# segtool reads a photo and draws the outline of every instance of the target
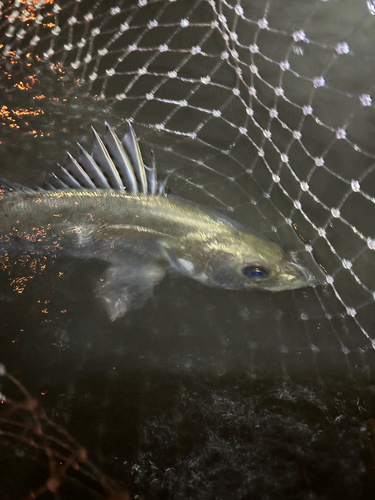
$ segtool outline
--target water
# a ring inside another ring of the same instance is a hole
[[[315,258],[335,279],[335,289],[329,286],[279,293],[246,293],[210,289],[183,277],[169,276],[158,285],[145,307],[111,323],[93,291],[107,265],[103,261],[44,258],[20,259],[0,274],[1,312],[0,360],[43,407],[48,417],[86,448],[91,462],[135,499],[277,499],[367,499],[373,496],[374,435],[373,326],[373,253],[357,233],[371,237],[372,205],[345,214],[353,222],[350,228],[340,218],[328,216],[324,205],[343,208],[352,180],[359,179],[361,188],[371,193],[371,177],[367,186],[362,182],[373,161],[369,128],[372,106],[353,104],[369,93],[369,77],[347,77],[333,47],[347,39],[358,55],[367,46],[355,32],[355,22],[367,28],[366,2],[353,19],[349,7],[339,10],[343,23],[332,24],[335,12],[332,2],[305,2],[297,8],[292,1],[282,8],[274,2],[243,3],[245,19],[235,19],[230,3],[217,3],[241,43],[258,47],[260,56],[239,51],[230,64],[242,68],[246,86],[220,55],[229,44],[218,30],[212,31],[213,10],[208,2],[158,2],[121,4],[122,14],[110,15],[106,3],[68,2],[57,16],[62,32],[54,38],[30,22],[25,39],[5,38],[24,48],[36,30],[40,36],[32,57],[1,58],[1,111],[0,176],[31,186],[42,184],[68,151],[76,153],[76,141],[91,150],[90,124],[102,132],[105,119],[121,133],[121,120],[131,116],[147,163],[154,148],[160,173],[172,172],[169,183],[172,192],[213,207],[277,240],[304,259],[312,259],[286,219],[290,217],[302,239],[312,244]],[[59,447],[21,439],[34,433],[35,416],[43,420],[43,436],[51,436],[51,427],[30,404],[22,413],[0,414],[4,457],[1,466],[2,498],[24,499],[32,489],[41,498],[114,498],[115,486],[103,490],[96,468],[84,477],[71,468],[56,492],[43,495],[37,488],[57,473],[48,467],[56,458],[47,452]],[[313,21],[323,7],[329,21],[322,27],[321,45],[297,43],[298,50],[289,50],[293,32],[303,31],[308,39],[318,38],[320,24]],[[344,126],[359,146],[332,141],[332,128]],[[299,131],[309,154],[290,135],[272,116],[278,116],[293,130]],[[140,46],[122,60],[114,77],[110,71],[129,43]],[[108,43],[125,20],[131,27],[112,45]],[[271,62],[288,60],[298,75],[285,72]],[[273,89],[280,84],[291,102],[275,100]],[[46,63],[34,57],[48,50],[53,39],[55,52]],[[2,377],[2,393],[17,400],[7,378]],[[26,421],[25,430],[17,433],[5,419]],[[274,31],[259,31],[258,19],[267,18]],[[283,161],[287,154],[294,173],[307,184],[301,187]],[[329,88],[314,81],[337,63],[337,70],[323,77]],[[248,63],[255,62],[264,80],[255,80]],[[322,156],[330,170],[317,169],[316,159]],[[45,20],[51,7],[53,2],[40,8]],[[309,102],[324,126],[308,113]],[[178,79],[172,73],[183,60]],[[206,123],[207,109],[216,111]],[[148,24],[157,18],[160,30]],[[88,40],[79,53],[82,35]],[[350,273],[351,268],[360,278],[360,284]],[[89,52],[93,61],[82,62]],[[100,25],[100,35],[91,32]]]

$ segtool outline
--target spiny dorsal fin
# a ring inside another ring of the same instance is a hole
[[[122,142],[126,148],[137,180],[142,194],[146,194],[148,192],[147,183],[147,178],[142,157],[140,150],[138,141],[135,135],[134,129],[129,121],[127,121],[127,125],[128,129],[124,135]]]
[[[146,167],[143,162],[138,142],[132,126],[127,121],[127,129],[122,140],[120,140],[110,125],[106,123],[107,132],[102,139],[93,127],[94,139],[93,152],[91,156],[82,146],[78,144],[80,153],[77,159],[68,153],[69,161],[66,167],[61,167],[61,175],[55,174],[52,184],[57,189],[84,189],[125,190],[129,194],[165,195],[165,182],[157,179],[155,156],[152,152],[152,167]],[[47,188],[51,189],[51,184],[47,184]]]
[[[113,189],[120,190],[127,189],[132,190],[132,183],[127,183],[126,180],[128,180],[126,175],[120,176],[119,171],[117,167],[119,163],[121,171],[121,162],[117,161],[124,154],[119,148],[119,143],[114,143],[110,149],[106,143],[106,146],[92,126],[92,128],[94,135],[94,142],[92,155],[94,160],[103,173],[107,178],[110,185]]]
[[[0,178],[0,195],[7,193],[34,193],[38,190],[36,189],[32,189],[21,185],[21,184],[14,182],[6,180],[8,179]]]

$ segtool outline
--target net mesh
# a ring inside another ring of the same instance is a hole
[[[8,498],[30,500],[38,498],[71,498],[78,498],[97,499],[128,500],[130,497],[126,489],[118,485],[97,468],[88,458],[86,449],[78,443],[62,428],[49,419],[40,403],[28,393],[21,383],[5,370],[5,366],[0,366],[1,401],[0,414],[0,432],[2,447],[2,455],[1,459],[2,475],[1,495],[4,500]]]
[[[17,0],[0,2],[1,87],[5,90],[0,115],[2,126],[3,175],[23,183],[42,178],[46,171],[54,171],[66,148],[73,152],[76,139],[90,148],[89,123],[100,129],[105,119],[121,133],[123,120],[131,118],[147,164],[151,148],[155,151],[160,173],[168,175],[171,192],[214,208],[277,242],[321,278],[322,286],[278,294],[229,295],[227,299],[212,291],[217,304],[208,306],[201,317],[203,328],[215,329],[220,344],[201,345],[192,353],[178,356],[179,367],[214,365],[219,374],[240,368],[250,373],[279,372],[285,377],[308,374],[324,382],[327,374],[354,374],[371,378],[374,366],[375,328],[375,197],[373,73],[374,69],[375,7],[374,1],[326,0],[260,0],[90,1]],[[187,303],[191,312],[200,309],[204,292],[192,290],[172,306],[181,314],[184,334],[191,334],[198,326],[183,314]],[[162,321],[148,324],[153,337],[162,335],[173,344],[174,328]],[[228,315],[236,318],[235,328],[228,326]],[[170,353],[171,365],[176,366],[176,351]],[[168,294],[163,284],[158,293],[162,298]],[[153,358],[151,365],[156,368],[159,362]],[[18,178],[19,167],[25,168]]]
[[[139,133],[158,154],[160,164],[173,172],[172,187],[177,193],[213,206],[228,213],[264,234],[275,234],[284,247],[302,252],[285,226],[291,226],[304,243],[304,248],[324,270],[327,286],[314,290],[314,301],[321,310],[320,320],[324,331],[329,331],[344,353],[358,349],[373,349],[374,277],[374,171],[372,79],[373,4],[366,1],[355,7],[349,2],[316,1],[279,3],[270,1],[245,2],[203,1],[192,2],[114,2],[113,6],[98,0],[89,6],[83,2],[19,1],[2,3],[2,65],[9,79],[17,79],[20,66],[30,74],[14,84],[19,91],[28,89],[37,105],[29,113],[52,115],[44,101],[68,101],[92,98],[102,111],[89,119],[101,121],[103,116],[130,117],[138,126]],[[34,122],[27,125],[22,110],[10,112],[11,107],[3,106],[2,117],[8,126],[29,128],[28,133],[39,134]],[[302,322],[316,315],[307,304],[299,312]],[[44,84],[52,79],[60,94],[57,98]],[[311,339],[310,349],[320,350],[319,343]]]

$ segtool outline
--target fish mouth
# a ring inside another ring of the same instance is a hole
[[[271,278],[267,284],[258,283],[259,288],[275,292],[284,291],[308,287],[315,287],[321,283],[311,271],[302,265],[290,261],[284,265],[282,270],[275,278]]]
[[[263,288],[273,291],[282,291],[303,288],[311,286],[313,287],[319,284],[319,282],[309,269],[303,266],[292,262],[288,262],[283,268],[282,272],[278,276],[275,280],[266,287]]]
[[[286,288],[292,289],[297,288],[301,288],[307,286],[318,286],[319,282],[312,272],[305,267],[290,261],[288,267],[284,275],[282,276],[286,284]]]

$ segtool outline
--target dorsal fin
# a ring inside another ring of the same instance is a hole
[[[18,183],[10,181],[1,177],[0,178],[0,195],[4,194],[5,193],[13,193],[11,192],[20,193],[35,193],[37,189],[32,189],[24,186]]]
[[[135,135],[134,129],[128,120],[127,125],[128,129],[124,135],[122,142],[126,148],[133,168],[134,173],[139,185],[141,193],[145,194],[148,192],[147,185],[147,178],[142,157],[140,150],[138,141]]]
[[[131,124],[127,121],[127,129],[122,140],[120,140],[110,125],[106,123],[107,133],[102,140],[96,130],[92,128],[94,136],[93,152],[91,156],[83,147],[78,144],[80,153],[77,159],[68,153],[70,160],[66,166],[62,167],[59,175],[55,174],[46,189],[84,189],[125,190],[129,194],[165,195],[165,183],[157,180],[155,156],[152,155],[152,167],[146,167],[143,162],[138,142]]]
[[[109,153],[110,152],[93,127],[92,128],[94,135],[94,142],[92,155],[93,159],[106,177],[111,187],[117,190],[122,190],[127,188],[132,192],[132,182],[126,182],[127,176],[121,177],[114,161],[114,155],[121,158],[122,151],[117,148],[118,144],[114,144],[113,150],[115,155]],[[121,165],[121,162],[117,161],[116,163]]]

